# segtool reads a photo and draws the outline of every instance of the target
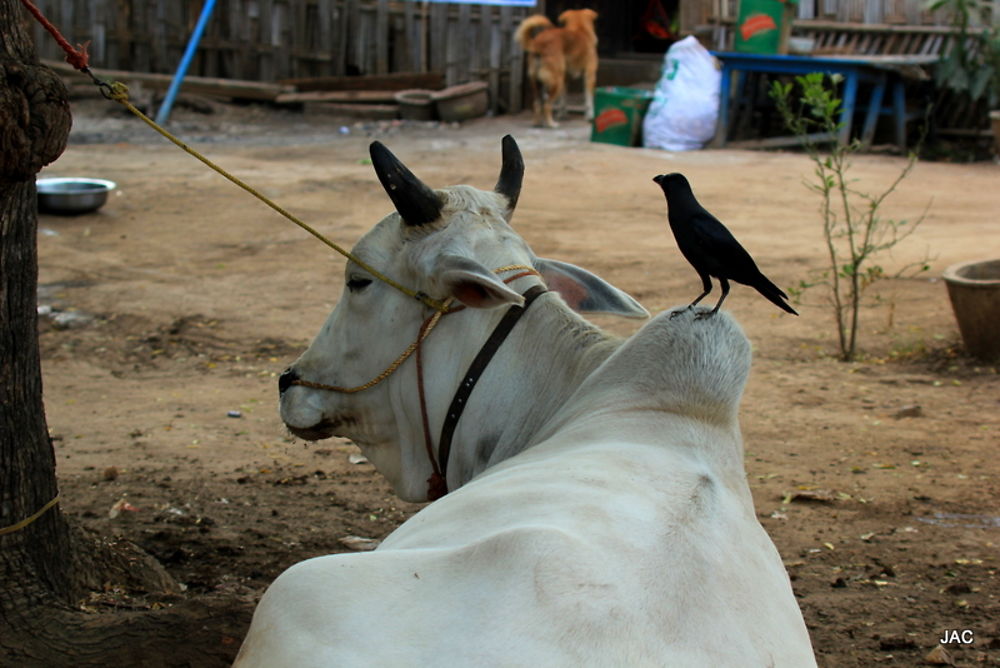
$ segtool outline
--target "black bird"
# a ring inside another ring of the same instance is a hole
[[[729,292],[729,280],[753,287],[770,301],[790,314],[799,315],[785,300],[787,295],[762,274],[749,254],[722,223],[698,203],[686,178],[680,172],[653,177],[654,181],[663,189],[668,205],[668,221],[680,251],[701,277],[704,290],[687,308],[692,308],[712,291],[711,276],[719,279],[722,295],[715,307],[710,312],[698,314],[697,318],[708,318],[718,311]]]

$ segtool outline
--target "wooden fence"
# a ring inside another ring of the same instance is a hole
[[[494,111],[518,112],[523,106],[523,54],[512,38],[517,24],[534,9],[482,5],[430,3],[411,0],[219,0],[188,72],[193,75],[267,82],[293,78],[412,72],[442,72],[446,86],[480,79],[489,83]],[[91,64],[96,68],[171,74],[175,70],[204,3],[200,0],[34,0],[73,44],[90,41]],[[51,38],[36,25],[33,32],[40,57],[61,60],[61,53]]]
[[[921,26],[949,26],[949,17],[945,11],[931,12],[927,10],[929,0],[798,0],[796,7],[796,18],[859,24],[879,24]],[[689,9],[694,21],[734,21],[738,11],[738,0],[681,0]],[[988,0],[982,3],[991,9],[993,17],[1000,17],[1000,0]]]

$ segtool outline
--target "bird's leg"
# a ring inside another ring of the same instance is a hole
[[[698,313],[695,317],[695,319],[704,319],[715,315],[718,311],[730,290],[730,286],[727,279],[720,277],[719,280],[722,294],[718,302],[711,311]]]
[[[707,295],[711,292],[712,288],[711,278],[709,274],[698,272],[703,282],[703,292],[684,309],[672,312],[670,316],[672,318],[684,311],[690,310],[695,306]]]
[[[689,310],[696,305],[706,296],[712,291],[711,276],[707,273],[700,273],[700,276],[703,282],[703,291],[688,307]],[[720,279],[721,284],[725,286],[724,290],[728,293],[728,285],[724,279]],[[725,296],[725,291],[723,297]]]

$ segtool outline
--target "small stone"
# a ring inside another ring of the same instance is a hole
[[[900,408],[892,415],[896,419],[923,417],[922,407],[919,405],[913,404],[915,405],[908,405]]]
[[[112,481],[117,479],[119,475],[119,469],[115,466],[109,466],[102,471],[102,476],[103,480],[108,481]]]
[[[339,542],[346,547],[355,551],[371,551],[378,547],[380,540],[364,537],[350,535],[339,538]]]
[[[955,665],[954,660],[941,644],[939,644],[930,650],[924,657],[924,663],[932,665],[944,665],[953,666]]]

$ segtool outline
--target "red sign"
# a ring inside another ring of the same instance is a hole
[[[770,30],[776,30],[777,26],[773,18],[766,14],[755,14],[748,17],[739,27],[743,40],[749,40],[753,35]]]
[[[609,128],[621,125],[628,124],[628,118],[623,110],[615,108],[611,108],[604,111],[596,117],[594,121],[595,127],[598,133],[602,133]]]

